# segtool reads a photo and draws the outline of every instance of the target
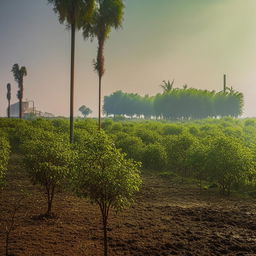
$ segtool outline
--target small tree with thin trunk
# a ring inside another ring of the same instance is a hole
[[[10,117],[10,107],[11,93],[11,85],[9,82],[7,85],[7,98],[8,102],[7,115],[9,119]]]
[[[233,137],[223,136],[219,136],[212,139],[211,146],[208,152],[206,167],[209,173],[211,178],[218,184],[219,188],[221,194],[229,196],[231,192],[232,187],[236,184],[245,180],[246,176],[254,170],[254,163],[252,151],[247,147],[242,144],[240,140]]]
[[[88,107],[87,107],[84,105],[82,105],[79,109],[79,110],[82,114],[84,117],[85,118],[92,113],[92,110]]]
[[[117,150],[111,140],[103,133],[97,134],[86,139],[88,140],[76,145],[78,152],[77,170],[74,176],[74,183],[77,193],[81,196],[88,196],[90,200],[99,206],[102,218],[104,241],[104,255],[107,256],[108,254],[107,229],[109,213],[111,208],[118,210],[122,210],[132,202],[133,200],[134,193],[138,191],[141,184],[141,179],[138,169],[139,163],[126,159],[124,154]]]
[[[18,64],[14,64],[11,71],[13,72],[14,78],[17,83],[18,83],[18,87],[19,89],[17,93],[17,97],[19,101],[19,118],[21,119],[23,114],[22,107],[23,93],[24,89],[23,86],[23,82],[24,76],[27,76],[27,71],[25,66],[19,67],[19,65]]]
[[[72,151],[69,144],[66,139],[59,135],[54,133],[49,132],[45,132],[39,136],[41,138],[39,139],[34,138],[30,140],[25,142],[23,147],[23,152],[26,152],[24,162],[28,173],[31,180],[34,184],[38,184],[44,187],[46,193],[47,199],[47,211],[45,215],[47,217],[52,216],[52,206],[55,193],[57,188],[61,186],[65,181],[68,176],[70,169],[70,165],[72,162]]]
[[[105,70],[104,63],[104,49],[105,43],[110,33],[112,28],[116,29],[120,27],[122,23],[124,11],[124,4],[122,0],[97,0],[97,7],[90,22],[84,24],[83,29],[83,34],[85,39],[90,38],[92,39],[96,37],[98,41],[98,45],[97,58],[94,62],[94,68],[98,75],[99,79],[99,95],[98,124],[99,130],[101,127],[101,90],[102,78],[104,74]]]

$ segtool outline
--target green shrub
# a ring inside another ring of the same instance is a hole
[[[111,208],[117,210],[121,210],[130,205],[133,200],[134,193],[138,191],[141,184],[141,180],[139,170],[139,164],[130,159],[126,159],[124,154],[121,153],[120,150],[116,149],[112,141],[103,132],[99,132],[94,134],[86,140],[75,144],[75,147],[77,151],[77,160],[76,171],[73,176],[74,186],[75,189],[78,194],[83,197],[88,197],[94,203],[98,205],[101,213],[103,226],[105,249],[107,246],[107,231],[108,219]]]
[[[40,139],[34,138],[25,142],[27,143],[23,146],[25,154],[24,161],[28,174],[33,184],[38,184],[44,187],[47,197],[47,209],[46,216],[50,216],[52,213],[52,205],[56,189],[60,186],[63,185],[67,178],[70,174],[70,166],[73,162],[73,153],[70,145],[66,137],[64,137],[56,133],[46,132],[42,132]]]
[[[189,169],[189,165],[188,161],[189,151],[191,147],[196,140],[193,136],[187,133],[179,135],[166,136],[165,142],[165,146],[167,154],[168,160],[167,167],[168,165],[169,170],[176,172],[183,177],[187,176],[188,174]]]
[[[153,131],[143,128],[139,128],[135,130],[135,136],[136,136],[141,139],[144,144],[149,144],[159,142],[161,139],[160,135],[157,132]]]
[[[237,183],[242,182],[250,172],[254,169],[254,165],[253,156],[249,148],[248,148],[243,145],[239,141],[234,139],[235,138],[221,136],[214,139],[208,154],[207,164],[207,168],[210,174],[212,179],[217,183],[220,189],[221,194],[229,195],[231,190],[232,186]]]
[[[122,152],[126,153],[128,157],[137,161],[141,161],[142,159],[142,154],[144,146],[144,145],[141,139],[135,136],[126,134],[127,133],[118,132],[115,137],[114,135],[114,140],[116,147],[122,150]]]
[[[165,169],[166,169],[167,159],[167,154],[165,150],[164,146],[163,146],[159,144],[148,144],[150,145],[146,145],[143,152],[143,159],[142,157],[143,166],[148,169],[153,170],[161,171]]]
[[[165,135],[178,135],[182,133],[183,131],[183,127],[179,125],[165,125],[162,129],[162,134]]]

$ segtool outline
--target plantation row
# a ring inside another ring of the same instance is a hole
[[[22,120],[13,120],[1,119],[0,125],[0,129],[4,130],[9,135],[11,146],[18,153],[23,155],[24,163],[28,175],[32,183],[41,185],[46,193],[47,197],[47,211],[43,217],[51,217],[53,213],[53,202],[56,190],[61,187],[68,189],[81,197],[85,197],[89,198],[91,202],[96,203],[99,207],[102,217],[104,236],[105,255],[107,255],[107,226],[109,213],[112,208],[120,210],[129,205],[132,201],[134,193],[138,191],[140,187],[141,181],[139,170],[140,164],[130,159],[126,159],[124,154],[117,149],[111,140],[104,132],[100,132],[95,129],[89,132],[85,130],[77,129],[74,145],[69,143],[68,133],[61,131],[61,125],[62,121],[51,122],[46,120],[37,120],[30,122]],[[1,171],[5,171],[9,153],[9,149],[6,137],[2,136],[5,144],[1,145],[4,150],[0,151]]]
[[[8,137],[6,133],[5,133],[0,130],[0,190],[4,184],[5,173],[7,169],[7,165],[9,160],[10,151],[10,147]]]
[[[121,210],[132,202],[134,194],[139,190],[141,183],[139,171],[141,163],[145,172],[152,170],[176,181],[186,179],[204,188],[216,186],[222,194],[228,195],[233,191],[245,192],[253,196],[256,196],[256,120],[251,119],[243,120],[226,118],[222,119],[209,119],[193,122],[170,123],[153,121],[134,122],[130,121],[115,122],[110,119],[105,120],[102,124],[104,131],[98,131],[96,121],[91,119],[75,121],[74,144],[69,144],[69,121],[62,119],[47,120],[42,118],[31,121],[8,119],[0,119],[0,184],[3,185],[4,177],[10,153],[10,145],[14,152],[23,155],[24,165],[32,183],[41,185],[47,193],[47,211],[45,217],[51,216],[53,211],[53,203],[56,190],[61,187],[68,189],[81,197],[86,197],[98,205],[102,216],[105,249],[107,246],[107,227],[110,208]]]
[[[136,116],[139,117],[144,116],[144,118],[149,119],[152,117],[156,117],[158,119],[170,119],[174,120],[181,119],[201,119],[209,117],[219,117],[230,116],[237,117],[241,115],[243,110],[243,94],[232,90],[228,92],[218,92],[189,88],[190,89],[185,88],[183,89],[175,88],[152,97],[129,93],[125,93],[121,91],[114,92],[113,94],[104,97],[104,112],[108,115],[124,115],[132,117]]]
[[[128,156],[138,161],[141,161],[144,168],[154,170],[165,171],[167,175],[194,179],[196,183],[201,186],[202,182],[207,185],[213,184],[217,185],[222,194],[229,194],[231,190],[245,190],[254,191],[256,183],[256,173],[255,169],[256,153],[256,123],[254,119],[240,120],[230,118],[218,119],[210,119],[194,122],[172,123],[172,124],[148,121],[139,123],[129,122],[121,122],[117,123],[110,121],[105,121],[103,126],[107,133],[111,135],[117,147],[122,149]]]
[[[46,132],[53,134],[52,143],[57,143],[60,136],[65,150],[71,150],[64,154],[70,156],[65,161],[70,163],[74,148],[77,155],[89,155],[89,159],[83,156],[83,166],[88,162],[88,172],[91,165],[90,161],[97,159],[100,151],[106,149],[103,147],[113,147],[110,137],[117,148],[126,154],[128,158],[136,161],[141,162],[144,170],[154,170],[159,172],[163,172],[169,176],[186,178],[190,178],[198,184],[207,186],[211,184],[216,184],[222,194],[228,194],[233,190],[248,190],[253,194],[256,183],[256,173],[255,169],[256,157],[256,121],[252,119],[244,120],[240,120],[229,118],[222,119],[208,119],[194,122],[164,123],[154,121],[140,122],[124,121],[126,122],[114,122],[110,119],[105,120],[102,125],[108,137],[106,135],[98,137],[96,121],[91,119],[83,120],[77,120],[75,123],[75,145],[71,148],[67,141],[69,125],[67,120],[56,119],[56,120],[45,120],[23,121],[19,123],[13,120],[13,124],[17,128],[10,128],[15,130],[11,135],[12,144],[16,144],[28,148],[23,152],[29,152],[34,148],[35,153],[40,151],[37,147],[41,147],[42,153],[39,154],[38,159],[42,154],[42,161],[48,162],[46,153],[50,158],[53,153],[54,145],[47,146],[51,141],[50,136],[45,145],[42,136],[46,136]],[[73,158],[76,166],[82,161],[81,157]],[[45,134],[35,140],[31,135],[37,136]],[[38,161],[30,158],[29,162]],[[33,146],[36,140],[38,145]],[[36,132],[38,128],[41,132]],[[61,148],[57,144],[56,148]],[[118,156],[120,153],[114,153]],[[113,163],[112,167],[116,165]]]

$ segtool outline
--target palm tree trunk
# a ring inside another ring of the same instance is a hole
[[[22,99],[20,96],[19,103],[19,118],[22,119]]]
[[[7,115],[8,113],[8,118],[10,118],[10,99],[8,99],[8,108]]]
[[[75,23],[71,24],[71,63],[70,80],[70,143],[73,143],[73,124],[74,106],[74,68],[75,50]]]
[[[102,78],[103,77],[99,76],[99,102],[98,117],[98,128],[100,131],[101,127],[101,84]]]

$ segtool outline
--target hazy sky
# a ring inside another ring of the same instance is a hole
[[[113,31],[105,47],[106,71],[103,81],[103,95],[107,95],[119,89],[128,92],[153,95],[161,91],[159,85],[162,80],[175,79],[176,88],[186,84],[190,87],[221,91],[223,84],[223,74],[227,73],[228,85],[244,93],[245,97],[245,116],[256,116],[256,0],[125,0],[126,7],[123,28],[117,31]],[[46,0],[0,0],[0,116],[6,115],[6,85],[9,81],[12,85],[12,103],[16,102],[17,86],[10,71],[14,62],[27,67],[28,75],[24,80],[24,99],[35,100],[36,109],[53,113],[57,115],[69,115],[69,80],[70,58],[70,32],[58,22],[58,18]],[[78,108],[84,104],[90,107],[94,111],[93,115],[97,116],[97,76],[92,67],[92,60],[96,57],[97,42],[84,41],[79,31],[76,43],[75,102],[75,113],[78,114]]]

